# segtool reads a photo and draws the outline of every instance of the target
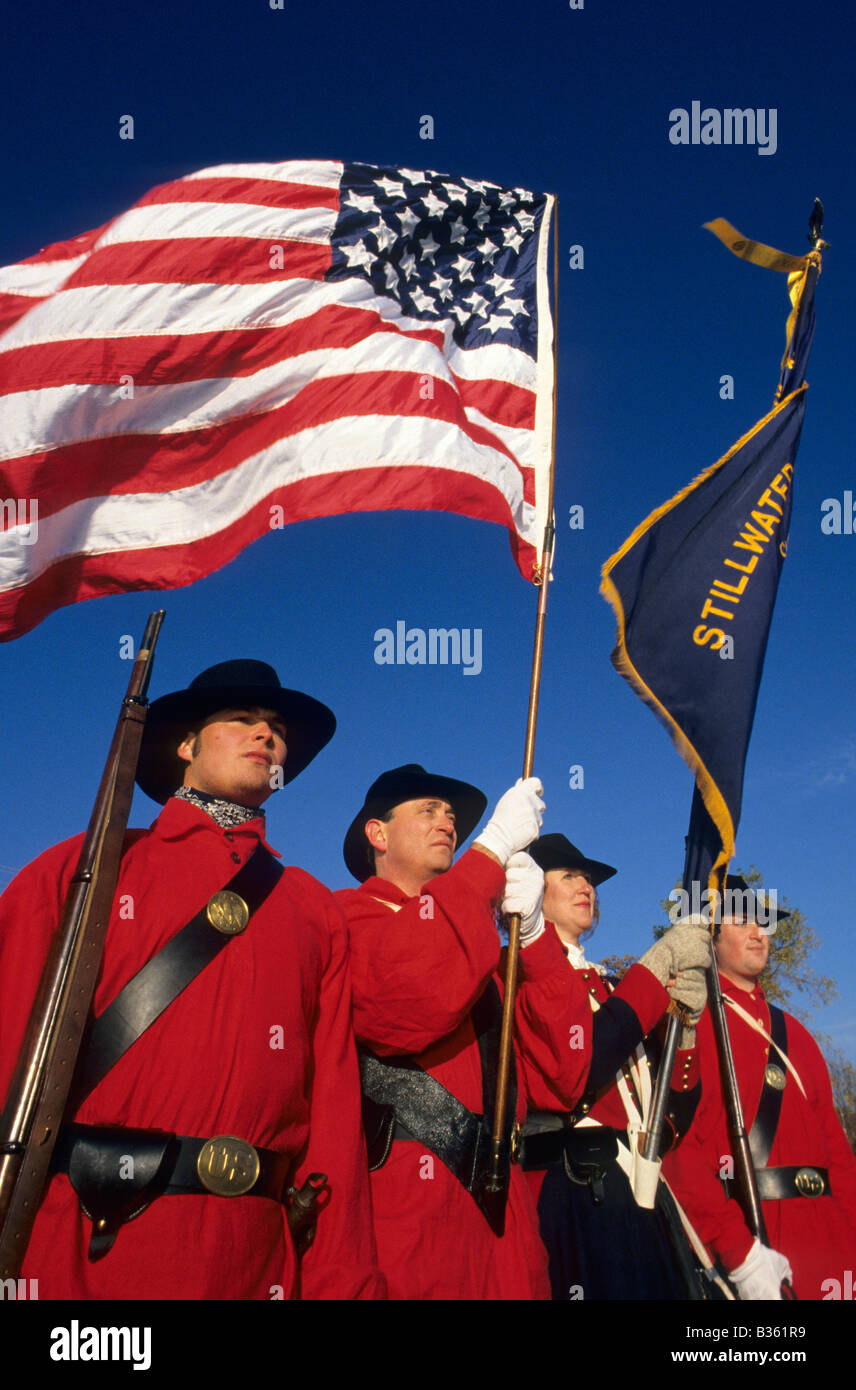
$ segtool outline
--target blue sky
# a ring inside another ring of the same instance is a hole
[[[749,754],[736,864],[760,866],[768,885],[805,911],[824,942],[813,965],[837,980],[841,998],[813,1022],[856,1059],[856,1006],[848,909],[854,897],[854,535],[821,532],[821,502],[856,489],[850,414],[854,111],[851,44],[832,5],[643,3],[542,1],[529,13],[504,1],[412,7],[215,3],[200,7],[41,4],[38,27],[22,7],[5,21],[0,264],[107,221],[157,183],[215,163],[312,157],[430,168],[558,195],[560,264],[556,562],[550,598],[536,764],[549,804],[545,823],[620,870],[602,892],[602,919],[593,954],[644,950],[662,898],[680,874],[692,779],[663,730],[610,666],[614,618],[598,592],[599,567],[646,514],[729,448],[772,404],[788,307],[785,278],[737,262],[701,226],[722,215],[749,236],[801,255],[814,195],[824,198],[830,244],[816,298],[818,317],[791,532]],[[0,884],[43,848],[84,826],[129,670],[119,653],[124,634],[138,638],[151,607],[167,608],[151,693],[178,689],[205,666],[234,655],[270,659],[284,683],[323,698],[339,716],[338,734],[308,772],[269,803],[270,840],[287,856],[336,888],[348,882],[340,842],[369,782],[382,770],[409,760],[477,782],[493,800],[520,774],[536,594],[518,575],[502,529],[438,513],[380,513],[304,523],[270,534],[221,571],[185,590],[102,599],[62,610],[0,652],[0,699],[6,740],[0,783],[6,812]],[[409,626],[481,629],[483,670],[376,665],[374,632],[403,618]],[[692,104],[776,110],[776,147],[671,144],[669,111]],[[131,821],[149,822],[158,809],[138,792]],[[119,119],[134,115],[135,139],[119,140]],[[584,529],[568,528],[570,506],[584,506]],[[584,246],[584,268],[569,268],[570,245]],[[419,139],[422,115],[434,117],[434,140]],[[721,375],[734,377],[734,399],[720,399]],[[583,765],[584,787],[571,790],[569,767]]]

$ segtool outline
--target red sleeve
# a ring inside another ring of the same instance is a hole
[[[46,851],[19,873],[0,898],[0,987],[2,994],[0,1041],[0,1103],[5,1098],[18,1055],[23,1043],[29,1018],[53,934],[59,922],[65,892],[78,858],[83,837],[79,835]]]
[[[642,1037],[646,1037],[665,1012],[669,1003],[669,994],[648,968],[636,962],[628,970],[613,991],[610,998],[623,1000],[634,1012],[639,1020]]]
[[[310,1173],[322,1171],[329,1177],[329,1200],[319,1214],[315,1238],[301,1262],[301,1296],[305,1299],[383,1299],[386,1295],[386,1281],[377,1266],[370,1202],[368,1170],[361,1125],[359,1076],[351,1020],[351,996],[346,927],[337,903],[329,899],[327,914],[330,928],[331,954],[321,982],[312,1046],[313,1076],[310,1109],[310,1133],[306,1153],[296,1172],[294,1184],[300,1188]]]
[[[417,1054],[453,1031],[469,1013],[499,961],[500,942],[494,919],[495,906],[501,897],[505,880],[503,868],[487,855],[470,848],[451,869],[431,880],[421,896],[402,900],[399,891],[374,878],[357,890],[344,890],[337,894],[350,930],[355,1032],[358,1039],[380,1055]],[[377,900],[372,891],[383,893],[386,887],[395,906]]]
[[[521,980],[516,997],[515,1021],[518,1056],[530,1106],[537,1109],[571,1109],[583,1091],[591,1062],[592,1015],[587,992],[580,973],[571,966],[552,925],[548,924],[540,938],[520,951]]]
[[[821,1130],[826,1150],[826,1165],[830,1179],[830,1189],[837,1203],[843,1207],[852,1225],[856,1230],[856,1157],[848,1142],[835,1109],[831,1084],[825,1060],[815,1040],[800,1023],[788,1015],[788,1030],[798,1030],[811,1059],[811,1068],[808,1076],[803,1075],[804,1066],[799,1070],[806,1088],[813,1118]]]

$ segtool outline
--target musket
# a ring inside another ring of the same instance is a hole
[[[165,611],[150,614],[129,682],[74,875],[69,885],[58,928],[51,945],[0,1124],[0,1279],[18,1277],[46,1183],[99,973],[107,927],[116,890],[146,713],[146,698],[156,642]]]

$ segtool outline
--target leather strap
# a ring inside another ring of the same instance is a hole
[[[74,1082],[70,1113],[74,1113],[105,1076],[136,1041],[233,938],[215,929],[206,915],[207,902],[132,978],[94,1022],[80,1057]],[[243,897],[251,917],[264,902],[281,877],[283,869],[260,844],[248,860],[224,888]]]
[[[828,1170],[810,1165],[794,1165],[765,1168],[755,1174],[759,1197],[766,1201],[803,1197],[832,1196]],[[728,1197],[738,1197],[737,1184],[731,1179],[720,1179]]]
[[[770,1084],[766,1070],[755,1119],[748,1140],[754,1168],[759,1176],[761,1170],[765,1169],[773,1145],[781,1111],[784,1087]],[[776,1006],[770,1003],[770,1038],[782,1056],[787,1056],[787,1032],[785,1014]]]
[[[207,1140],[155,1130],[73,1124],[62,1127],[52,1155],[52,1171],[66,1173],[92,1226],[88,1256],[90,1262],[98,1261],[109,1253],[123,1224],[139,1215],[164,1194],[255,1195],[281,1202],[291,1163],[291,1155],[255,1147],[226,1135]],[[206,1183],[202,1181],[197,1164],[201,1154],[203,1171],[217,1174]]]
[[[482,1128],[482,1117],[473,1114],[437,1080],[405,1057],[382,1059],[360,1049],[360,1071],[363,1092],[377,1105],[394,1107],[396,1128],[404,1127],[408,1137],[425,1145],[444,1163],[467,1190],[471,1190],[475,1174],[476,1153]]]
[[[157,1131],[138,1131],[117,1127],[71,1124],[62,1127],[52,1159],[52,1171],[66,1173],[79,1165],[85,1145],[93,1150],[104,1149],[117,1145],[124,1155],[134,1158],[135,1134],[141,1134],[173,1141],[174,1162],[170,1166],[169,1178],[161,1188],[159,1195],[174,1194],[198,1194],[217,1195],[200,1180],[197,1165],[198,1156],[209,1140],[190,1136],[162,1134]],[[259,1160],[259,1176],[248,1192],[240,1195],[262,1196],[281,1203],[293,1156],[252,1145]]]

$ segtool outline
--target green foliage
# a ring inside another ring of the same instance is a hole
[[[851,1147],[856,1151],[856,1066],[843,1054],[832,1046],[827,1038],[818,1035],[817,1040],[822,1047],[829,1071],[836,1111]]]
[[[603,958],[600,962],[605,968],[609,976],[621,979],[630,967],[639,958],[631,954],[612,954]]]

